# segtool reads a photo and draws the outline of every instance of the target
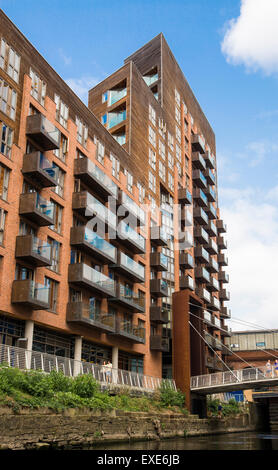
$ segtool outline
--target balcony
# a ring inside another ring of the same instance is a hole
[[[207,187],[207,181],[203,173],[199,170],[193,170],[192,175],[193,181],[196,185],[197,186],[202,189],[206,189]]]
[[[211,299],[211,295],[206,289],[198,287],[195,291],[197,296],[201,299],[207,303],[210,303]]]
[[[229,275],[224,271],[220,271],[218,275],[218,280],[223,283],[228,283],[229,281]]]
[[[222,253],[219,253],[217,258],[219,266],[228,266],[228,259],[226,255]]]
[[[49,309],[49,288],[41,284],[35,283],[33,280],[27,279],[23,280],[17,280],[13,281],[12,288],[11,302],[14,304],[19,304],[29,308],[33,310],[45,310]]]
[[[220,302],[215,296],[211,296],[211,301],[209,305],[210,309],[212,310],[219,311],[220,309]]]
[[[222,354],[225,355],[233,355],[233,352],[230,346],[231,345],[223,345],[222,348]]]
[[[158,271],[167,271],[168,269],[168,257],[162,253],[155,252],[151,252],[153,253],[150,253],[150,266]]]
[[[210,273],[203,267],[198,266],[195,270],[194,272],[195,276],[195,279],[199,281],[200,282],[205,283],[209,283],[210,281]]]
[[[231,328],[230,328],[226,325],[222,325],[221,328],[221,335],[226,337],[230,337],[232,336],[232,332]]]
[[[74,159],[74,176],[79,179],[85,184],[93,189],[98,194],[102,197],[106,199],[110,196],[112,196],[117,200],[118,192],[118,188],[116,184],[95,164],[88,158],[84,157],[85,158]]]
[[[117,273],[120,273],[125,276],[129,279],[131,279],[135,282],[142,283],[140,282],[145,282],[145,267],[142,265],[138,263],[128,256],[122,252],[118,251],[117,260],[116,264],[111,266],[112,267],[116,269]]]
[[[159,226],[152,226],[150,229],[150,235],[151,241],[152,243],[157,245],[158,246],[167,246],[168,244],[167,240],[167,236],[164,230]]]
[[[183,226],[192,226],[193,224],[193,219],[191,210],[187,209],[186,207],[182,207],[181,209],[180,216],[180,220],[182,225],[183,223]]]
[[[130,221],[132,225],[145,225],[146,221],[146,218],[144,210],[131,198],[123,191],[119,190],[118,205],[119,208],[117,212],[119,217],[124,217],[128,219],[128,223]],[[129,212],[127,217],[126,212]]]
[[[197,134],[193,134],[195,135],[191,135],[191,141],[192,151],[195,152],[199,152],[203,154],[205,153],[205,143],[201,136]]]
[[[209,203],[207,207],[206,206],[205,210],[209,219],[216,219],[217,216],[216,209],[213,205],[212,203]]]
[[[193,216],[196,221],[201,225],[208,225],[208,217],[205,211],[200,207],[194,207],[193,210]]]
[[[231,317],[231,310],[226,307],[222,306],[221,305],[220,312],[221,317],[228,319],[232,318]]]
[[[54,221],[54,204],[48,201],[43,198],[36,192],[31,192],[29,193],[25,193],[20,195],[19,209],[19,215],[28,218],[32,222],[40,226],[46,226],[53,225]]]
[[[211,292],[215,292],[219,291],[220,287],[219,286],[219,281],[215,278],[211,276],[210,279],[208,286],[207,284],[207,289]]]
[[[124,121],[126,120],[126,110],[124,109],[119,111],[108,112],[107,121],[107,129],[111,129],[111,128],[116,126],[120,124]]]
[[[187,275],[181,275],[179,279],[179,284],[180,290],[188,289],[192,291],[194,291],[195,287],[194,279],[191,276]]]
[[[219,266],[215,259],[210,256],[209,263],[207,265],[207,270],[211,272],[212,273],[218,273],[219,270]]]
[[[68,271],[68,282],[75,286],[87,289],[103,297],[115,297],[115,284],[113,279],[111,279],[105,275],[89,266],[84,263],[77,263],[75,264],[70,264]]]
[[[206,170],[206,163],[201,153],[197,152],[192,152],[192,167],[196,169],[198,169],[204,171]]]
[[[127,93],[127,88],[125,87],[122,88],[114,89],[108,91],[108,106],[111,106],[125,97],[126,97]]]
[[[24,235],[16,237],[16,243],[15,256],[16,258],[38,267],[45,266],[50,266],[52,263],[52,255],[51,246],[45,242],[32,235]]]
[[[151,279],[150,282],[150,291],[151,295],[153,295],[157,297],[167,297],[168,295],[168,285],[166,281],[161,279]]]
[[[162,335],[150,335],[150,350],[155,351],[165,352],[169,352],[169,338],[161,336]]]
[[[116,329],[115,334],[118,336],[124,337],[124,338],[132,341],[136,343],[145,343],[145,328],[143,327],[139,327],[133,323],[128,321],[117,319],[116,322]]]
[[[160,306],[152,305],[150,307],[150,321],[156,323],[160,324],[164,324],[169,323],[170,320],[169,315],[169,310],[166,309]]]
[[[216,220],[216,224],[218,231],[218,233],[226,233],[227,229],[227,228],[226,224],[224,224],[222,219],[218,219]]]
[[[203,313],[203,317],[204,323],[206,323],[209,327],[213,327],[215,326],[214,323],[214,317],[211,313],[206,310],[204,310]]]
[[[200,226],[195,226],[194,229],[194,239],[198,241],[199,244],[203,244],[205,245],[209,243],[209,237],[207,232]]]
[[[26,126],[26,135],[29,137],[44,151],[59,149],[60,143],[60,133],[58,129],[40,113],[28,116],[27,115]]]
[[[88,192],[86,191],[82,191],[80,192],[74,192],[72,195],[72,209],[84,217],[88,220],[95,218],[97,222],[106,227],[107,228],[109,227],[116,231],[117,225],[117,216],[97,199]]]
[[[215,185],[216,183],[216,178],[212,171],[213,170],[207,169],[204,174],[204,175],[206,178],[208,184],[211,185]]]
[[[216,237],[217,235],[217,228],[213,221],[211,220],[209,220],[207,225],[204,227],[205,229],[211,237]]]
[[[212,255],[214,255],[218,254],[218,246],[216,242],[210,238],[208,244],[203,247]]]
[[[187,231],[182,231],[184,232],[179,232],[179,244],[180,250],[185,250],[193,247],[194,244],[193,239],[191,232]]]
[[[206,194],[201,190],[203,189],[198,188],[194,188],[193,193],[194,202],[196,202],[199,206],[206,207],[207,207],[208,203],[208,200]]]
[[[231,300],[230,299],[230,293],[225,289],[221,289],[219,293],[219,296],[220,300],[225,301]]]
[[[84,304],[83,302],[71,302],[67,304],[67,322],[79,324],[85,326],[86,328],[90,326],[101,330],[105,332],[115,332],[116,326],[115,319],[115,315],[110,313],[98,311],[92,306],[88,304]]]
[[[203,247],[199,246],[196,246],[194,251],[195,261],[196,259],[199,263],[203,263],[204,264],[209,262],[210,256],[209,258],[209,254]]]
[[[180,204],[184,204],[189,205],[192,203],[192,195],[188,189],[186,188],[179,188],[178,191],[178,200]]]
[[[144,75],[143,78],[146,84],[149,86],[153,85],[154,83],[158,81],[158,74],[157,72],[153,74]]]
[[[23,162],[22,171],[23,175],[31,179],[41,187],[55,187],[57,184],[57,179],[56,170],[52,163],[43,155],[44,154],[38,151],[23,155]]]
[[[215,169],[215,159],[209,151],[206,151],[204,157],[206,164],[207,168],[214,169]]]
[[[192,255],[191,255],[188,253],[187,253],[184,252],[179,254],[179,262],[180,266],[181,266],[186,269],[192,269],[194,266],[194,261]]]
[[[91,230],[86,226],[77,226],[71,227],[70,236],[70,243],[74,248],[79,249],[95,257],[101,261],[105,264],[112,263],[116,263],[116,259],[117,251],[115,247],[109,243],[104,239]]]
[[[207,197],[208,201],[212,202],[216,202],[217,198],[215,189],[214,191],[211,186],[208,186],[206,190],[205,189],[205,193]]]
[[[125,246],[129,249],[134,253],[138,254],[143,253],[145,253],[146,248],[145,247],[146,241],[144,237],[137,232],[131,227],[126,224],[122,221],[118,224],[117,235],[117,239],[121,244]]]
[[[128,285],[124,285],[120,283],[116,283],[116,289],[115,296],[109,301],[113,303],[118,304],[134,312],[138,312],[145,313],[145,296],[139,296],[139,294],[134,292]]]
[[[222,237],[217,237],[217,242],[219,249],[224,250],[222,249],[227,249],[227,244],[226,240]]]

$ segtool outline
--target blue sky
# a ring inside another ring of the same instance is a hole
[[[220,207],[224,219],[228,226],[227,232],[231,299],[232,316],[269,328],[278,328],[276,301],[277,283],[276,266],[278,262],[278,185],[277,181],[278,171],[277,159],[278,155],[278,64],[275,29],[278,18],[276,0],[131,0],[111,0],[107,2],[88,0],[77,2],[70,0],[44,0],[40,2],[32,0],[0,0],[0,6],[15,24],[61,76],[84,98],[86,90],[122,66],[124,59],[159,33],[163,33],[200,104],[216,134]],[[247,329],[247,325],[231,324],[234,330]],[[225,37],[228,41],[224,54],[221,45]],[[256,44],[256,40],[261,37],[260,45]]]

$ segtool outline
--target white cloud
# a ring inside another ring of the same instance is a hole
[[[221,46],[222,51],[226,57],[228,62],[236,65],[241,64],[245,65],[248,70],[256,71],[260,69],[267,75],[278,72],[278,36],[277,31],[278,9],[278,4],[277,0],[241,0],[240,16],[229,21],[226,30]]]
[[[85,77],[77,78],[70,78],[65,80],[68,85],[79,97],[85,104],[87,104],[88,98],[88,91],[99,83],[101,80],[97,78],[89,76],[83,76]]]
[[[267,192],[253,188],[247,188],[243,191],[232,189],[220,189],[222,200],[221,216],[227,224],[228,255],[229,263],[227,270],[230,275],[229,289],[231,293],[230,306],[232,310],[232,318],[240,319],[257,325],[262,328],[278,328],[277,287],[278,243],[278,208],[275,204],[278,198],[278,187],[274,187]],[[230,325],[234,331],[252,329],[252,327],[231,321]]]
[[[72,58],[71,57],[66,55],[61,47],[59,50],[58,48],[58,52],[63,61],[66,66],[71,65],[72,61]]]

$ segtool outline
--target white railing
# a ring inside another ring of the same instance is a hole
[[[92,374],[95,379],[103,385],[112,386],[126,386],[148,391],[153,391],[157,389],[164,383],[168,383],[170,387],[176,390],[176,386],[174,380],[148,376],[143,374],[114,368],[110,369],[105,366],[76,360],[69,358],[51,355],[35,351],[31,351],[21,348],[4,345],[0,345],[0,364],[4,363],[11,367],[15,367],[24,370],[37,370],[49,373],[53,370],[64,373],[65,376],[73,377],[82,374]]]
[[[251,368],[229,371],[191,377],[191,390],[218,386],[238,384],[248,382],[266,381],[270,379],[274,379],[278,380],[278,372],[272,365],[270,369],[265,367],[255,368]]]

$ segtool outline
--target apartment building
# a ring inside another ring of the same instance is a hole
[[[222,368],[225,357],[220,344],[229,333],[224,323],[229,314],[224,302],[230,298],[225,286],[229,279],[222,267],[227,265],[226,244],[223,234],[226,230],[218,209],[215,136],[162,34],[126,59],[121,68],[90,91],[88,108],[83,103],[5,15],[0,10],[0,133],[1,137],[0,166],[1,176],[0,225],[0,342],[28,349],[100,364],[110,359],[114,367],[156,377],[174,377],[179,387],[187,391],[189,375],[216,371]]]

